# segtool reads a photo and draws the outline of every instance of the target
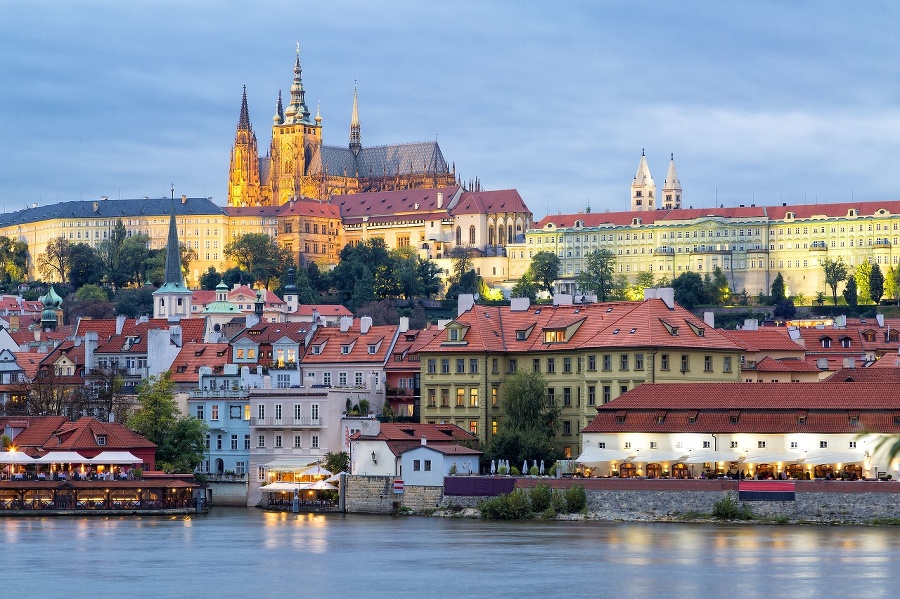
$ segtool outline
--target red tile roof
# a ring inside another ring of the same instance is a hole
[[[243,339],[247,339],[257,344],[270,344],[286,337],[294,341],[302,343],[309,330],[312,323],[308,322],[294,322],[272,323],[260,322],[249,329],[245,329],[232,338],[231,343],[233,344]]]
[[[185,343],[171,367],[171,379],[177,383],[199,383],[199,367],[208,366],[213,369],[213,373],[220,372],[226,363],[231,363],[231,352],[229,343]]]
[[[798,358],[789,358],[775,359],[768,356],[756,363],[755,368],[751,369],[760,372],[819,372],[818,368],[802,359]]]
[[[425,438],[428,445],[433,448],[439,445],[445,445],[462,443],[477,444],[477,437],[457,426],[452,424],[387,423],[381,423],[379,434],[374,436],[364,436],[358,432],[350,436],[352,440],[384,440],[395,456],[421,445],[421,439]]]
[[[330,319],[347,316],[352,317],[353,313],[347,308],[339,304],[301,304],[293,314],[298,314],[305,317],[312,317],[313,311],[317,312],[322,316]]]
[[[279,217],[296,216],[314,217],[327,218],[339,220],[341,217],[339,206],[304,197],[296,201],[290,201],[278,208],[277,214]]]
[[[755,330],[733,330],[717,329],[723,335],[747,351],[753,352],[768,351],[795,351],[802,352],[805,348],[790,338],[787,329],[774,327]]]
[[[100,339],[95,353],[104,354],[110,354],[127,352],[145,354],[148,350],[148,330],[170,330],[171,324],[165,319],[151,319],[146,322],[136,324],[126,331],[123,328],[123,334],[114,336],[106,340]],[[178,323],[182,330],[182,342],[201,342],[204,337],[205,323],[203,319],[183,319]],[[131,345],[129,346],[129,338],[131,338]]]
[[[848,382],[892,383],[896,384],[900,383],[900,368],[893,365],[893,356],[885,356],[879,363],[887,358],[891,358],[889,366],[877,368],[872,367],[866,368],[843,368],[834,372],[833,374],[823,381],[829,383]]]
[[[415,214],[419,219],[426,218],[426,214],[434,218],[440,218],[441,213],[446,216],[449,203],[454,196],[461,189],[458,187],[446,187],[444,188],[370,192],[337,196],[333,196],[331,201],[339,206],[341,219],[345,222],[358,220],[368,216],[369,222],[379,217],[390,219],[396,214]],[[437,207],[437,193],[443,193],[443,204],[441,208]]]
[[[45,450],[61,450],[76,451],[88,457],[88,451],[128,450],[146,448],[156,448],[155,444],[119,423],[102,422],[92,417],[83,417],[75,422],[68,422],[61,425],[54,433],[55,437],[50,439],[44,446]],[[106,435],[106,444],[101,446],[97,444],[97,435]],[[57,444],[54,439],[59,439]]]
[[[25,452],[34,457],[40,454],[44,445],[52,436],[54,431],[60,428],[67,420],[62,416],[18,416],[14,417],[0,417],[0,428],[4,429],[8,426],[15,428],[25,428],[13,438],[13,444],[21,451]]]
[[[398,328],[398,325],[376,326],[371,326],[366,333],[362,335],[358,320],[348,330],[343,332],[337,327],[322,327],[318,328],[301,361],[304,364],[313,364],[345,362],[384,364]],[[369,345],[377,345],[376,353],[369,353]],[[349,353],[343,353],[343,347],[349,347]],[[315,348],[319,348],[320,353],[315,353]]]
[[[21,368],[25,376],[29,380],[33,380],[38,370],[41,361],[47,357],[48,353],[22,352],[13,352],[14,357],[15,355],[17,365]]]

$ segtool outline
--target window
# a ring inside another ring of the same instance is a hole
[[[547,358],[547,373],[551,373],[549,374],[555,373],[555,358]]]
[[[472,358],[469,362],[469,372],[473,374],[477,374],[478,372],[478,359],[476,358]]]
[[[456,407],[464,407],[465,395],[465,388],[458,388],[457,390]]]
[[[96,440],[97,445],[99,446],[103,446],[107,445],[107,436],[105,435],[97,435]]]
[[[204,406],[199,404],[196,408],[196,418],[200,420],[204,420]]]
[[[496,386],[491,388],[491,403],[492,407],[497,407],[498,405],[498,389]]]
[[[265,436],[263,435],[259,435],[258,438],[258,443],[257,447],[262,448],[266,447],[265,446]]]
[[[282,418],[282,404],[277,404],[274,406],[275,412],[274,416],[276,421],[280,421]]]
[[[735,449],[738,448],[738,442],[736,441],[731,441],[730,444],[731,449]]]
[[[421,461],[419,460],[413,460],[413,470],[416,471],[421,471]]]
[[[588,386],[587,388],[588,406],[592,406],[596,405],[596,390],[595,386]]]
[[[211,406],[211,420],[215,421],[219,420],[219,407],[216,403]]]
[[[628,370],[629,368],[629,355],[627,354],[622,354],[620,357],[620,370]]]
[[[855,441],[849,441],[849,448],[856,448],[857,446],[857,442]]]
[[[431,471],[431,468],[432,464],[431,460],[424,460],[424,471]]]
[[[644,370],[644,353],[636,353],[634,362],[635,370]]]
[[[732,362],[730,356],[725,356],[723,359],[723,372],[727,372],[725,373],[731,372],[731,366]]]
[[[669,370],[669,355],[667,354],[661,354],[660,359],[660,369],[663,370]]]
[[[685,372],[689,371],[689,355],[685,354],[681,354],[681,372]]]
[[[766,441],[758,441],[758,449],[765,449],[766,447]]]
[[[828,447],[828,441],[820,441],[819,444],[820,449],[827,449]]]
[[[222,435],[217,433],[216,438],[216,449],[218,450],[222,450]]]
[[[796,441],[791,441],[790,444],[790,448],[793,449],[797,449],[798,447],[798,442]]]
[[[509,359],[508,364],[508,372],[509,374],[513,374],[517,372],[517,359]]]
[[[470,388],[470,394],[469,407],[478,407],[478,388]]]
[[[429,388],[427,393],[428,399],[428,407],[436,407],[436,389],[432,388]]]
[[[478,435],[477,427],[478,429],[477,424],[478,424],[476,420],[470,420],[469,423],[469,432],[474,435]]]
[[[265,417],[265,404],[258,404],[257,408],[258,414],[258,419],[263,420]]]
[[[461,374],[465,373],[465,360],[463,359],[457,359],[456,362],[456,372],[457,374]]]
[[[427,373],[430,374],[435,374],[436,372],[436,360],[434,359],[428,359],[427,362]]]
[[[709,441],[703,441],[703,449],[709,449],[711,446],[711,442]]]
[[[317,435],[312,435],[311,440],[311,448],[316,449],[320,448],[319,447],[319,436]]]
[[[658,443],[655,441],[651,441],[650,444],[650,448],[653,449],[657,449],[658,447]]]
[[[627,393],[628,389],[628,386],[626,385],[621,385],[620,388],[620,395]]]
[[[565,357],[567,358],[563,358],[563,372],[566,373],[571,373],[572,371],[572,359],[569,357]]]
[[[711,372],[712,370],[712,357],[708,355],[704,357],[704,371],[707,372]]]
[[[564,387],[563,392],[563,405],[569,407],[567,406],[571,406],[571,387]]]
[[[563,421],[562,434],[565,435],[570,435],[572,434],[571,427],[571,421],[566,420],[568,421]]]
[[[238,439],[239,439],[237,434],[232,434],[230,437],[230,446],[231,450],[237,450],[238,448]]]
[[[441,373],[444,374],[449,374],[450,372],[450,363],[449,359],[442,359],[441,362]]]
[[[555,388],[553,387],[548,387],[547,390],[547,405],[552,407],[555,403]]]
[[[534,357],[533,362],[533,371],[536,372],[540,372],[540,359]]]
[[[243,449],[248,450],[250,449],[251,443],[251,437],[249,434],[245,434],[247,435],[244,435],[244,440]]]
[[[603,394],[603,404],[608,403],[611,399],[611,386],[609,385],[604,385],[602,390]]]
[[[608,355],[603,355],[603,371],[607,371],[611,370],[611,355],[606,354]]]
[[[319,404],[312,404],[311,407],[311,413],[310,411],[311,418],[314,422],[319,420]]]
[[[587,369],[590,371],[595,371],[596,369],[596,355],[589,355],[588,358],[588,365]]]

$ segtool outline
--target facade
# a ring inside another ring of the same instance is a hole
[[[579,461],[594,469],[594,475],[607,476],[614,472],[622,476],[676,477],[725,475],[759,477],[823,478],[827,476],[872,478],[897,469],[900,464],[890,461],[877,446],[880,436],[900,434],[900,404],[892,391],[895,381],[881,382],[752,383],[666,384],[641,386],[608,404],[598,407],[596,418],[583,430],[584,448]]]
[[[284,108],[280,92],[277,100],[269,152],[261,157],[250,119],[246,93],[244,89],[229,171],[228,206],[280,206],[292,199],[303,197],[325,200],[332,195],[390,189],[405,189],[451,185],[456,181],[455,171],[446,162],[436,141],[363,148],[356,89],[354,93],[348,146],[326,146],[323,141],[323,120],[319,112],[313,118],[306,102],[298,47],[289,104]]]
[[[452,424],[383,423],[374,420],[361,425],[360,429],[350,436],[350,450],[351,474],[398,476],[405,476],[405,472],[418,473],[419,478],[439,475],[441,482],[444,474],[448,473],[452,459],[447,459],[445,464],[435,458],[430,470],[424,470],[424,459],[431,459],[431,451],[441,448],[451,455],[456,451],[460,461],[458,472],[468,471],[462,469],[465,461],[474,463],[473,471],[478,472],[478,457],[481,452],[474,449],[478,444],[475,436]],[[410,450],[418,450],[424,446],[429,447],[428,458],[409,456],[410,468],[414,459],[421,459],[422,463],[419,470],[404,468],[405,453]]]
[[[344,235],[339,206],[331,203],[302,197],[286,202],[277,212],[279,243],[294,256],[295,264],[302,266],[313,263],[323,270],[335,266],[339,261],[339,255],[345,244]]]
[[[404,477],[404,484],[423,486],[443,486],[444,477],[454,474],[478,474],[481,451],[460,445],[453,445],[441,444],[429,446],[426,439],[421,445],[404,451],[401,457],[401,472]]]
[[[789,296],[802,294],[811,299],[819,291],[831,294],[825,285],[822,265],[825,258],[841,259],[852,268],[866,260],[885,271],[900,261],[900,201],[868,201],[832,204],[730,207],[574,214],[546,216],[525,233],[526,259],[541,251],[551,251],[559,256],[561,264],[557,289],[564,293],[578,293],[574,280],[584,266],[587,254],[599,249],[610,250],[616,257],[616,272],[633,280],[641,272],[651,272],[658,278],[671,279],[684,272],[711,273],[716,267],[723,270],[734,293],[746,289],[749,294],[769,293],[772,282],[779,273],[783,276]]]
[[[117,220],[122,219],[128,235],[145,234],[150,238],[150,249],[160,249],[166,247],[168,241],[171,209],[170,198],[111,200],[104,197],[97,200],[73,201],[37,206],[0,215],[0,234],[27,243],[29,252],[28,273],[35,277],[35,262],[38,256],[45,252],[48,244],[52,239],[63,237],[71,243],[87,243],[96,249],[109,238]],[[227,238],[228,217],[220,206],[215,205],[210,198],[182,198],[175,201],[175,217],[181,242],[195,250],[198,257],[191,264],[187,281],[194,286],[201,275],[211,266],[222,272],[226,263],[223,251]]]
[[[561,407],[561,423],[556,442],[563,455],[577,456],[581,445],[580,430],[593,419],[597,407],[644,383],[665,382],[740,381],[740,347],[672,301],[671,290],[648,290],[651,299],[640,302],[535,306],[516,299],[510,307],[474,306],[463,312],[418,353],[421,365],[422,421],[431,423],[444,422],[457,424],[486,443],[502,424],[502,400],[506,378],[520,370],[536,370],[543,374],[547,383],[548,401]]]

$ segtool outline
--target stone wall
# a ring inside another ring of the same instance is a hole
[[[373,476],[351,475],[343,478],[345,512],[350,513],[389,514],[394,512],[402,506],[417,512],[426,512],[438,508],[443,496],[443,488],[438,486],[419,486],[405,485],[403,494],[395,494],[393,488],[394,476]]]
[[[402,506],[418,513],[426,513],[436,509],[440,504],[443,497],[443,487],[437,486],[406,486],[402,499]]]
[[[210,506],[237,506],[246,507],[247,503],[248,489],[248,484],[246,480],[235,480],[233,481],[208,481],[206,487],[207,500]]]

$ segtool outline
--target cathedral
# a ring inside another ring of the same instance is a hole
[[[280,206],[292,199],[304,197],[326,201],[330,196],[365,192],[444,187],[458,184],[454,167],[449,166],[443,156],[437,141],[368,147],[362,145],[356,88],[354,94],[348,145],[344,147],[323,144],[321,114],[312,117],[305,99],[298,47],[289,105],[285,108],[279,91],[273,122],[271,145],[266,156],[260,156],[255,135],[250,120],[245,86],[243,93],[238,123],[231,158],[228,191],[228,206]]]

